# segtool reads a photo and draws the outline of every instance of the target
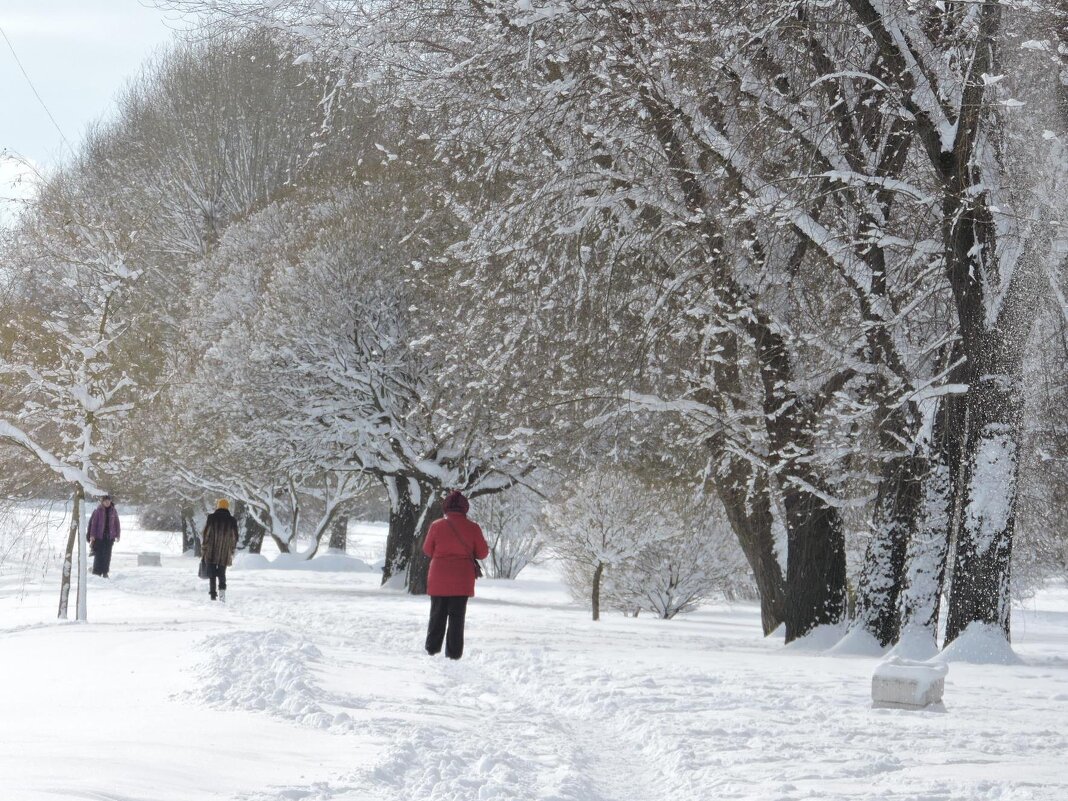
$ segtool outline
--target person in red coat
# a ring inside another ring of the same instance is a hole
[[[425,650],[432,655],[439,653],[444,639],[446,657],[459,660],[463,654],[465,617],[468,598],[474,595],[475,574],[475,560],[487,558],[489,550],[481,529],[477,523],[468,519],[469,502],[460,491],[451,491],[443,502],[444,517],[431,524],[424,542],[423,551],[431,559],[427,588],[432,601]]]

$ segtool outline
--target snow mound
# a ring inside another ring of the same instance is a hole
[[[261,554],[243,553],[238,553],[234,558],[232,568],[239,570],[268,569],[270,566],[270,560]]]
[[[353,722],[346,712],[331,713],[322,707],[327,695],[314,681],[308,664],[320,661],[322,654],[310,641],[276,630],[263,632],[239,632],[213,636],[204,641],[203,646],[209,653],[209,658],[199,671],[198,688],[185,694],[210,707],[246,711],[258,711],[315,728],[345,732],[353,730]]]
[[[937,643],[931,631],[920,627],[910,627],[905,630],[891,651],[890,656],[913,661],[928,661],[938,655],[938,648]]]
[[[941,661],[950,662],[964,662],[978,664],[1018,665],[1023,663],[1012,649],[1001,628],[993,624],[972,622],[961,635],[942,651],[937,658]]]
[[[797,651],[808,651],[817,652],[826,651],[842,640],[847,631],[848,623],[842,622],[834,624],[825,624],[816,627],[805,635],[783,646],[787,649]]]
[[[840,655],[867,656],[881,656],[886,650],[873,635],[860,625],[848,631],[835,645],[829,649],[829,654]]]
[[[298,570],[318,572],[375,572],[374,568],[358,558],[333,550],[310,559],[306,559],[296,554],[279,554],[272,561],[261,555],[245,554],[235,557],[234,567],[243,570]]]

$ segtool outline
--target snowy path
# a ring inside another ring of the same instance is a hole
[[[1018,650],[1029,665],[1006,667],[952,665],[947,683],[947,714],[872,710],[867,700],[874,659],[824,656],[789,650],[760,638],[755,608],[716,608],[672,622],[611,617],[595,625],[569,601],[549,574],[535,571],[520,583],[484,582],[469,612],[468,652],[459,664],[421,653],[426,601],[377,589],[375,574],[261,570],[233,570],[229,606],[209,605],[189,559],[165,557],[163,569],[134,568],[131,548],[118,556],[112,580],[91,585],[89,626],[52,624],[53,582],[18,593],[0,582],[0,732],[3,797],[19,801],[74,798],[146,801],[237,799],[244,801],[660,801],[747,800],[1021,801],[1068,798],[1065,713],[1068,709],[1068,590],[1049,591],[1034,612],[1018,616]]]

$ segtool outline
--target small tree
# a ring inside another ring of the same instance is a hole
[[[566,495],[546,508],[544,527],[550,548],[565,564],[565,578],[573,593],[590,598],[593,621],[599,620],[602,594],[606,571],[618,570],[655,542],[664,533],[651,524],[655,510],[649,504],[650,499],[637,475],[625,470],[609,468],[588,473],[580,478]]]
[[[681,613],[691,611],[702,602],[721,594],[731,598],[749,583],[745,558],[729,527],[711,503],[691,503],[688,498],[661,489],[648,491],[647,500],[657,501],[658,515],[650,516],[647,535],[648,545],[611,572],[606,590],[613,603],[629,614],[643,609],[663,619],[670,619]]]

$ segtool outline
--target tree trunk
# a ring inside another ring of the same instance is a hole
[[[406,585],[409,593],[416,595],[426,594],[430,559],[423,553],[423,547],[427,533],[432,522],[443,517],[442,501],[438,494],[430,487],[421,487],[421,499],[431,501],[429,508],[422,510],[417,521],[418,534],[414,539],[408,568]]]
[[[749,325],[758,356],[762,389],[762,404],[772,464],[781,472],[780,482],[788,545],[785,596],[785,641],[789,643],[821,625],[839,623],[846,609],[846,565],[843,523],[838,510],[821,496],[822,481],[805,457],[813,453],[819,397],[814,405],[791,390],[792,374],[789,345],[770,324],[752,320]]]
[[[600,596],[601,584],[604,567],[604,563],[598,563],[593,576],[591,604],[592,612],[592,620],[599,621],[600,617]]]
[[[79,535],[80,525],[80,502],[82,494],[81,486],[77,485],[72,496],[72,516],[64,556],[61,578],[61,586],[58,613],[58,619],[68,619],[69,593],[72,579],[73,565],[73,555],[76,539]]]
[[[960,498],[957,488],[961,470],[960,462],[967,424],[964,397],[953,395],[941,399],[933,424],[926,474],[923,483],[916,530],[909,543],[906,556],[906,571],[900,596],[900,638],[921,638],[929,644],[928,651],[933,653],[937,646],[937,629],[946,570],[946,562],[954,519],[959,519],[954,509]]]
[[[198,558],[201,554],[201,543],[195,520],[195,509],[191,506],[183,506],[181,510],[181,520],[182,550],[183,554],[192,554]]]
[[[819,625],[839,623],[845,614],[846,594],[846,569],[843,525],[838,511],[812,492],[794,487],[784,491],[788,545],[788,557],[786,587],[786,643],[790,642],[806,634]]]
[[[78,533],[77,539],[78,547],[78,567],[79,581],[78,586],[76,619],[83,622],[87,620],[88,552],[86,540],[80,536],[80,522],[84,517],[84,489],[80,483],[76,485],[75,500],[75,510],[74,514],[77,521]]]
[[[923,489],[922,477],[927,464],[917,447],[917,452],[890,459],[884,467],[873,514],[872,529],[858,588],[854,627],[865,628],[883,647],[897,640],[899,631],[898,600],[903,583],[907,548],[916,530]]]
[[[245,502],[239,500],[235,502],[234,516],[237,522],[239,534],[237,550],[255,554],[261,553],[263,541],[267,533],[266,529],[250,512],[248,506]]]
[[[997,625],[1010,639],[1010,575],[1019,465],[1019,448],[1022,411],[1022,386],[1020,364],[1000,369],[982,359],[968,393],[969,428],[965,448],[965,463],[968,469],[961,522],[958,530],[945,644],[952,642],[974,622]]]
[[[382,584],[386,584],[394,576],[406,575],[418,524],[419,509],[413,502],[411,488],[407,479],[387,478],[390,501],[389,526],[387,537],[385,559],[383,570]]]
[[[335,517],[331,524],[328,548],[344,552],[347,550],[347,532],[349,520],[349,515],[339,513]]]
[[[724,508],[729,523],[751,568],[760,599],[762,629],[765,637],[774,632],[785,619],[785,585],[780,562],[775,553],[774,530],[767,474],[748,461],[728,452],[722,433],[707,439],[714,461],[719,467],[715,480],[716,492]],[[730,413],[727,395],[741,393],[741,383],[737,337],[731,334],[723,334],[715,342],[717,358],[712,361],[716,391],[700,388],[694,395],[698,401],[715,408],[726,418]]]
[[[774,632],[785,619],[786,595],[781,566],[775,552],[771,506],[766,477],[763,473],[750,477],[753,466],[740,459],[731,459],[730,467],[726,475],[717,478],[716,489],[734,533],[751,568],[760,599],[762,631],[766,637]]]

